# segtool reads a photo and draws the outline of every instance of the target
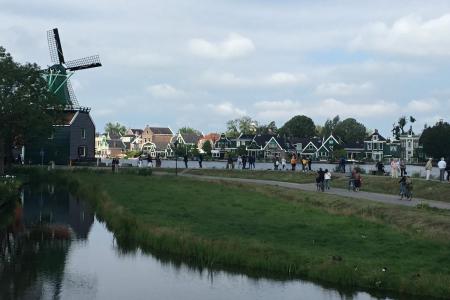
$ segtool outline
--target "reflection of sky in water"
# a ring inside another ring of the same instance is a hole
[[[61,299],[197,299],[324,299],[328,300],[339,299],[375,299],[364,293],[358,293],[356,297],[341,296],[338,292],[325,289],[312,283],[297,281],[281,282],[262,279],[258,280],[249,278],[243,275],[235,275],[224,272],[202,272],[194,271],[185,266],[177,267],[171,264],[164,263],[151,256],[144,255],[139,250],[134,254],[120,254],[116,251],[112,234],[108,232],[103,224],[95,220],[87,241],[77,241],[72,243],[67,259],[61,295]]]

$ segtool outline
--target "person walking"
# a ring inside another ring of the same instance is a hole
[[[147,159],[148,163],[148,167],[152,168],[153,167],[153,163],[152,156],[149,154],[148,153]]]
[[[297,162],[297,159],[295,154],[292,154],[291,161],[290,160],[292,171],[295,171],[296,166]]]
[[[447,164],[443,156],[439,162],[438,161],[438,166],[440,173],[440,181],[443,182],[444,180],[445,170],[447,166]]]
[[[188,167],[188,157],[186,153],[184,156],[183,162],[184,160],[185,166],[186,170]]]
[[[317,173],[316,181],[317,191],[324,191],[324,187],[325,173],[322,169],[323,168],[319,168],[318,172]]]
[[[325,185],[325,189],[329,190],[330,189],[331,173],[328,169],[325,169],[324,180]]]
[[[396,159],[392,159],[390,164],[391,168],[391,177],[394,178],[398,178],[398,165]]]
[[[242,163],[243,159],[242,161],[242,156],[239,155],[237,158],[238,169],[242,167]]]
[[[199,154],[198,158],[199,168],[202,168],[203,156],[202,154]]]
[[[447,174],[447,176],[446,180],[450,183],[450,158],[447,159],[447,164],[445,169]]]
[[[286,166],[286,160],[284,156],[283,157],[281,160],[282,166],[282,170],[285,170]]]
[[[312,158],[310,157],[309,156],[308,160],[307,164],[308,162],[308,168],[310,172],[312,169],[311,167],[312,163]]]
[[[245,155],[243,155],[242,158],[242,169],[246,169],[247,160],[247,156]]]
[[[302,167],[302,171],[305,172],[307,171],[307,164],[308,162],[306,158],[304,156],[301,161]]]
[[[279,162],[278,157],[276,156],[273,157],[274,170],[278,170]]]
[[[405,174],[406,172],[406,164],[404,160],[405,159],[400,159],[399,165],[400,167],[400,175],[402,178]]]
[[[432,170],[432,158],[429,158],[425,166],[426,174],[426,180],[429,180],[430,179],[430,175]]]
[[[345,167],[346,163],[346,159],[343,157],[341,157],[340,164],[340,168],[342,173],[345,173],[346,172]]]

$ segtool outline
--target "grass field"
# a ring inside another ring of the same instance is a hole
[[[315,182],[316,173],[307,173],[284,171],[266,171],[234,170],[199,169],[189,169],[188,174],[244,178],[282,181],[300,183],[311,183]],[[419,198],[448,202],[450,202],[450,184],[436,181],[426,181],[422,179],[413,178],[413,196]],[[362,175],[363,179],[362,190],[372,192],[398,195],[399,191],[399,179],[394,179],[384,176],[380,176]],[[333,187],[346,189],[348,184],[348,178],[339,174],[333,177],[331,185]]]
[[[425,296],[447,297],[450,293],[450,212],[393,206],[351,200],[331,195],[285,190],[277,188],[240,184],[206,182],[171,176],[152,176],[116,175],[88,172],[75,172],[73,176],[80,182],[80,193],[89,196],[96,204],[98,212],[122,243],[134,243],[152,251],[171,254],[203,266],[225,267],[238,267],[244,270],[319,280],[345,286],[407,293]]]

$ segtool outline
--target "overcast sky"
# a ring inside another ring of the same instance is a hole
[[[433,124],[441,118],[450,121],[450,1],[359,1],[231,1],[166,0],[162,1],[82,0],[73,1],[51,0],[0,0],[0,44],[20,62],[36,62],[44,68],[50,63],[46,34],[47,29],[58,27],[66,61],[99,53],[103,64],[101,68],[78,71],[71,79],[80,105],[92,107],[92,115],[98,131],[102,131],[106,121],[117,121],[129,127],[141,128],[146,125],[169,126],[175,131],[186,124],[205,133],[224,131],[227,120],[247,115],[262,123],[274,120],[279,127],[294,115],[303,114],[311,117],[316,124],[323,125],[325,120],[339,114],[341,118],[354,117],[371,129],[377,128],[388,137],[392,125],[401,115],[416,116],[415,130],[420,131],[424,123]]]

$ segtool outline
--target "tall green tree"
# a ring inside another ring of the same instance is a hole
[[[450,124],[446,122],[441,121],[431,127],[427,127],[422,133],[420,138],[420,142],[423,146],[423,149],[426,155],[430,157],[439,158],[441,157],[450,158]]]
[[[210,141],[208,140],[206,140],[202,146],[202,149],[208,156],[211,155],[212,145]]]
[[[248,116],[243,117],[232,120],[230,120],[226,123],[227,129],[226,135],[229,137],[235,138],[241,134],[255,134],[258,126],[258,122],[252,119]]]
[[[256,134],[270,134],[275,135],[278,133],[278,129],[276,125],[275,121],[271,121],[266,125],[259,125],[256,129]]]
[[[309,138],[314,136],[316,130],[315,125],[312,119],[306,116],[302,115],[297,115],[288,121],[280,128],[279,133],[284,136],[289,137]]]
[[[201,132],[200,131],[195,129],[191,127],[186,126],[184,127],[183,127],[179,129],[179,133],[184,134],[192,134],[201,135]]]
[[[340,118],[339,115],[337,115],[332,119],[327,119],[327,120],[324,125],[321,134],[322,136],[327,137],[331,134],[335,132],[337,126],[340,122]]]
[[[47,83],[40,68],[37,64],[20,64],[14,61],[12,56],[0,45],[0,154],[0,174],[4,174],[4,163],[6,157],[7,167],[12,161],[12,151],[13,147],[19,147],[36,138],[47,138],[53,129],[52,125],[57,123],[61,115],[62,105],[54,95],[48,91]]]
[[[105,126],[104,130],[105,130],[106,133],[122,136],[126,133],[126,127],[123,125],[117,122],[115,123],[108,122]]]
[[[366,127],[353,118],[348,118],[338,123],[334,131],[338,137],[340,137],[344,142],[348,143],[361,142],[365,140],[366,134]]]

